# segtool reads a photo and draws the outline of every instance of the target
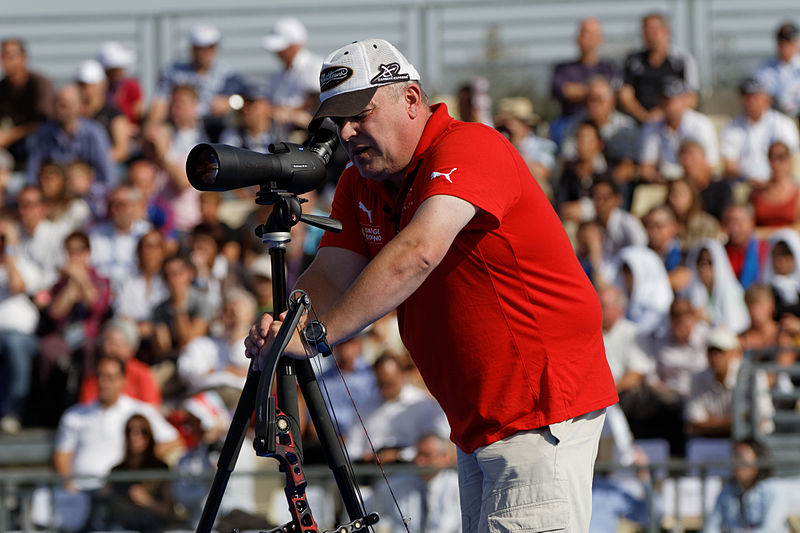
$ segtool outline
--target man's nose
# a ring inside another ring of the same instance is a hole
[[[339,136],[342,141],[346,141],[350,139],[357,134],[357,122],[347,119],[342,119],[339,124]]]

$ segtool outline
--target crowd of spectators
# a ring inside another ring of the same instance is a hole
[[[305,47],[306,31],[300,20],[277,19],[262,43],[267,52],[276,54],[283,68],[254,85],[215,57],[223,35],[211,24],[196,25],[189,34],[189,56],[162,71],[155,93],[147,96],[129,72],[135,54],[117,42],[102,43],[95,56],[75,66],[73,81],[56,89],[45,75],[28,70],[25,42],[12,37],[2,41],[0,92],[0,358],[0,432],[13,434],[25,426],[57,428],[54,463],[58,473],[73,477],[52,500],[53,521],[64,530],[92,526],[156,531],[168,524],[197,522],[204,489],[189,482],[104,486],[101,478],[114,470],[174,468],[192,474],[208,471],[248,370],[242,342],[258,313],[272,311],[271,263],[253,229],[266,220],[270,207],[254,205],[255,189],[201,193],[190,186],[185,171],[186,155],[199,142],[220,142],[264,153],[275,140],[303,141],[317,100],[320,57]],[[669,23],[660,13],[642,18],[642,48],[623,58],[602,58],[603,29],[598,19],[581,20],[577,34],[578,59],[554,65],[551,90],[561,112],[546,124],[525,95],[507,96],[492,106],[488,80],[476,77],[459,88],[452,113],[463,120],[480,121],[501,131],[528,162],[532,174],[551,199],[601,300],[607,356],[617,385],[622,415],[635,438],[663,437],[679,457],[689,436],[730,437],[732,420],[731,399],[744,350],[779,347],[778,363],[793,365],[800,332],[800,189],[795,172],[800,150],[797,121],[800,104],[800,30],[787,22],[776,32],[777,54],[740,82],[741,107],[720,127],[699,108],[699,77],[693,57],[671,45]],[[399,340],[390,314],[363,335],[336,347],[338,369],[327,359],[320,370],[326,398],[335,409],[339,431],[355,460],[373,461],[370,443],[383,462],[404,461],[435,467],[453,466],[446,419],[425,390]],[[797,384],[788,374],[759,375],[754,382],[759,433],[774,431],[770,387],[793,391]],[[295,226],[286,254],[289,284],[314,257],[319,231]],[[452,496],[452,478],[431,475],[402,481],[410,505],[428,510],[424,495],[433,486],[442,503]],[[250,496],[222,507],[234,526],[263,528],[247,486]],[[307,195],[306,211],[325,214],[335,177]],[[425,524],[440,520],[439,530],[458,530],[458,518],[421,512]],[[373,442],[367,443],[357,417],[348,412],[353,395]],[[314,428],[304,420],[310,458],[314,457]],[[337,377],[341,371],[350,384],[349,392]],[[70,510],[62,523],[58,507]],[[79,500],[85,514],[72,513]]]

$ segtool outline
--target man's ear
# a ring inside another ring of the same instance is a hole
[[[406,104],[409,117],[413,119],[420,115],[422,111],[422,96],[420,87],[416,84],[412,83],[405,88],[404,99]]]

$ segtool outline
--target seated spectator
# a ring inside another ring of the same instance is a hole
[[[644,379],[652,370],[652,365],[647,355],[640,346],[636,324],[625,318],[627,303],[624,292],[618,287],[611,285],[599,290],[598,294],[602,310],[603,338],[608,360],[619,396],[642,385]]]
[[[105,323],[99,345],[100,354],[112,356],[122,360],[125,365],[125,381],[122,393],[131,398],[160,407],[162,398],[160,391],[149,366],[136,358],[136,353],[139,347],[139,336],[136,330],[136,324],[126,319],[114,318]],[[87,372],[81,384],[79,399],[80,403],[91,403],[97,399],[98,389],[98,380],[96,374]]]
[[[603,250],[603,257],[613,262],[624,247],[636,245],[647,246],[647,234],[640,220],[633,215],[621,209],[622,198],[618,188],[611,177],[603,176],[595,180],[590,191],[596,219],[604,233]]]
[[[168,297],[154,309],[153,316],[154,327],[152,340],[156,362],[164,360],[176,361],[181,350],[193,339],[206,335],[213,315],[204,293],[193,285],[194,270],[189,260],[181,256],[167,258],[163,265],[163,273],[169,293]]]
[[[66,178],[66,187],[70,196],[84,201],[88,204],[92,214],[91,221],[93,222],[103,220],[106,215],[107,192],[106,187],[95,180],[94,171],[90,165],[82,161],[75,161],[65,166],[64,170]]]
[[[724,232],[727,237],[725,247],[727,255],[735,274],[741,285],[745,289],[761,279],[768,252],[768,246],[766,242],[758,237],[755,231],[755,222],[753,208],[748,204],[734,204],[725,209],[722,220]]]
[[[98,273],[110,279],[115,294],[119,292],[124,282],[136,273],[136,248],[140,238],[151,229],[150,223],[140,218],[141,212],[139,207],[143,200],[138,190],[129,185],[123,185],[114,189],[108,196],[108,221],[95,225],[89,233],[92,248],[91,263]]]
[[[578,260],[587,276],[597,290],[613,282],[618,270],[617,257],[611,258],[605,258],[603,251],[605,237],[602,228],[594,219],[578,224],[575,239],[575,249]]]
[[[248,288],[255,297],[257,306],[257,317],[265,313],[271,313],[273,309],[273,294],[272,279],[271,258],[265,254],[254,259],[248,269],[245,281]]]
[[[717,164],[719,156],[716,130],[709,118],[691,108],[693,94],[691,90],[682,80],[675,78],[666,78],[660,92],[661,96],[660,106],[664,114],[662,119],[645,124],[641,132],[641,151],[639,155],[639,172],[642,179],[649,182],[677,179],[683,173],[679,163],[679,145],[687,139],[693,139],[703,146],[707,163],[713,167]]]
[[[779,325],[775,318],[775,296],[771,287],[763,284],[753,284],[745,292],[745,302],[747,306],[751,324],[749,328],[738,336],[743,350],[762,350],[771,348],[778,345],[780,329]]]
[[[594,211],[592,203],[589,197],[592,184],[599,178],[607,176],[608,165],[603,154],[603,143],[597,124],[587,121],[578,125],[575,130],[575,159],[565,162],[555,192],[555,203],[562,219],[577,222],[588,220],[594,217]]]
[[[132,187],[140,193],[143,200],[144,213],[139,213],[136,218],[147,221],[167,239],[171,241],[176,241],[177,237],[174,230],[174,219],[173,210],[170,202],[161,195],[160,186],[158,182],[158,167],[152,162],[146,159],[136,159],[128,165],[128,179]]]
[[[46,210],[42,190],[35,186],[24,186],[17,197],[17,206],[19,218],[19,238],[17,254],[23,257],[39,271],[39,277],[36,288],[30,287],[29,292],[34,295],[41,290],[49,290],[55,282],[58,276],[58,271],[64,260],[63,241],[68,232],[46,218]],[[40,306],[46,303],[39,301]]]
[[[790,118],[776,110],[770,109],[771,99],[763,83],[757,78],[750,77],[744,79],[739,86],[741,98],[742,113],[730,121],[720,133],[721,151],[726,176],[733,179],[743,179],[759,184],[767,181],[770,174],[770,166],[767,158],[769,145],[778,140],[790,149],[792,156],[798,153],[798,131],[796,123]]]
[[[503,98],[498,103],[498,111],[494,121],[496,129],[504,134],[519,152],[528,166],[533,176],[543,189],[548,192],[551,174],[555,166],[555,153],[557,148],[553,141],[537,136],[533,129],[540,118],[533,112],[533,103],[527,98],[521,97]]]
[[[687,178],[681,178],[670,182],[667,187],[667,204],[675,214],[679,226],[678,239],[684,252],[703,240],[710,238],[718,238],[720,234],[720,224],[713,216],[703,210],[700,195],[692,183]]]
[[[754,189],[750,196],[750,202],[753,206],[755,215],[755,221],[758,234],[765,238],[776,228],[789,227],[795,230],[800,229],[800,189],[792,174],[792,156],[788,147],[779,140],[770,144],[768,151],[768,157],[771,174],[767,182],[761,187]]]
[[[225,222],[220,217],[220,211],[223,201],[223,195],[215,191],[205,191],[200,194],[200,206],[201,224],[219,238],[219,242],[220,254],[227,260],[229,268],[237,275],[240,274],[237,269],[241,254],[241,246],[237,239],[237,233]],[[306,207],[303,208],[308,212]]]
[[[108,41],[103,43],[96,57],[105,70],[107,85],[106,100],[108,104],[116,107],[122,111],[136,130],[143,115],[143,92],[137,79],[127,75],[126,70],[132,66],[134,59],[134,54],[120,43],[115,41]]]
[[[734,466],[733,479],[726,482],[717,498],[713,510],[707,518],[703,527],[703,533],[721,533],[727,531],[779,532],[786,530],[786,524],[789,512],[785,495],[785,490],[781,488],[779,480],[771,478],[770,467],[757,463],[768,459],[768,453],[763,444],[753,438],[735,443],[733,447],[733,457],[737,464]]]
[[[594,18],[586,18],[581,20],[576,40],[579,51],[579,57],[573,61],[556,64],[553,70],[551,85],[551,94],[554,99],[559,102],[561,109],[560,117],[564,118],[572,116],[586,109],[589,85],[589,81],[596,76],[604,77],[610,83],[616,79],[615,67],[611,62],[600,59],[599,49],[603,42],[602,26],[599,20]]]
[[[764,271],[763,282],[771,288],[775,296],[775,317],[780,320],[788,313],[800,317],[800,236],[796,231],[789,229],[775,231],[769,241],[770,249]]]
[[[275,54],[282,65],[282,69],[270,75],[268,82],[268,91],[266,96],[275,107],[275,120],[277,124],[279,138],[288,139],[295,130],[305,131],[314,111],[319,102],[319,73],[322,67],[322,58],[306,49],[307,31],[301,20],[291,17],[284,17],[276,20],[263,40],[263,45],[266,50]]]
[[[481,77],[476,77],[459,86],[457,93],[456,119],[466,122],[477,122],[493,126],[491,112],[492,106],[489,91],[490,85],[488,79]]]
[[[109,511],[104,526],[113,530],[133,530],[145,533],[156,533],[164,530],[175,521],[174,505],[170,482],[166,480],[140,480],[142,481],[113,482],[105,487],[102,494],[103,506]],[[149,420],[141,414],[134,414],[127,421],[125,427],[125,453],[121,462],[112,468],[111,473],[157,470],[169,470],[168,465],[155,454],[156,443]]]
[[[94,120],[84,118],[81,114],[81,101],[79,89],[76,85],[66,85],[56,93],[55,109],[53,119],[46,122],[36,131],[28,145],[29,151],[27,163],[27,173],[28,183],[34,183],[42,164],[48,160],[64,165],[78,160],[86,162],[92,167],[97,183],[105,189],[112,187],[116,184],[116,172],[109,155],[111,147],[108,135],[102,126]]]
[[[244,83],[241,77],[229,67],[216,60],[217,50],[221,36],[219,31],[215,26],[208,24],[199,24],[190,29],[189,38],[191,46],[191,59],[186,62],[177,62],[162,71],[159,77],[156,91],[146,121],[151,124],[158,124],[164,122],[168,115],[170,98],[174,98],[175,88],[183,86],[192,88],[197,100],[197,116],[208,120],[210,129],[217,129],[217,134],[221,129],[221,119],[230,112],[229,96],[242,93]]]
[[[634,161],[638,158],[639,128],[635,121],[629,116],[616,110],[616,97],[610,81],[603,76],[594,76],[588,81],[586,101],[586,110],[576,113],[570,120],[565,129],[561,150],[563,157],[571,161],[575,156],[575,128],[588,119],[598,126],[603,143],[603,153],[616,183],[627,188],[634,174]],[[630,197],[632,190],[625,193],[626,198]]]
[[[48,390],[51,401],[45,403],[58,410],[76,402],[80,376],[94,368],[95,343],[100,334],[102,324],[110,313],[111,292],[109,280],[99,274],[90,264],[90,240],[84,232],[76,231],[67,236],[64,243],[67,257],[59,278],[50,291],[51,301],[42,312],[43,324],[41,328],[39,374],[40,383],[46,385],[53,372],[57,369],[72,375],[74,379],[67,379],[67,391]],[[58,398],[58,393],[67,393],[67,398]]]
[[[690,107],[695,107],[696,93],[699,88],[699,74],[696,62],[691,55],[678,49],[670,44],[670,26],[665,16],[658,13],[649,13],[642,18],[642,39],[646,48],[628,55],[624,63],[623,74],[623,84],[619,92],[619,100],[621,109],[642,123],[661,120],[664,116],[664,112],[659,106],[659,95],[665,79],[671,77],[680,78],[691,93],[689,97]]]
[[[51,81],[40,74],[29,71],[27,67],[27,55],[24,42],[18,39],[4,39],[0,49],[0,60],[4,77],[0,81],[0,121],[10,123],[11,127],[0,132],[0,148],[8,150],[20,168],[24,167],[28,156],[27,140],[39,127],[42,123],[53,116],[54,90]]]
[[[717,179],[712,166],[707,159],[704,147],[696,140],[690,138],[681,142],[678,151],[678,156],[684,177],[693,185],[700,195],[702,210],[714,216],[717,220],[721,221],[724,208],[732,203],[732,189],[729,181]]]
[[[664,328],[666,324],[666,318],[673,299],[673,294],[665,267],[659,256],[652,250],[644,246],[631,246],[623,249],[619,257],[621,265],[617,284],[624,289],[628,299],[626,318],[635,323],[639,334],[645,336],[653,334]]]
[[[691,273],[683,264],[683,252],[677,237],[678,233],[678,224],[674,213],[668,205],[661,205],[653,208],[643,217],[643,222],[648,235],[648,247],[654,251],[660,256],[669,275],[670,284],[674,291],[679,291],[685,289],[691,279]]]
[[[200,223],[192,231],[188,240],[188,255],[195,272],[194,285],[203,291],[211,313],[216,314],[221,308],[223,294],[227,289],[238,285],[238,280],[233,268],[234,263],[230,263],[220,250],[224,240],[222,227],[214,227],[205,223]]]
[[[13,158],[7,150],[0,148],[0,208],[5,208],[13,201],[16,191],[10,190],[9,187],[11,180],[12,173],[14,169],[15,163]]]
[[[190,185],[185,170],[186,159],[190,151],[196,144],[208,141],[202,124],[198,106],[198,97],[195,89],[188,85],[178,85],[172,91],[169,106],[170,126],[165,123],[151,123],[143,130],[143,155],[158,167],[163,176],[159,194],[172,205],[175,228],[180,235],[185,235],[200,221],[199,202],[199,192]]]
[[[732,393],[736,384],[742,356],[740,343],[734,332],[722,325],[710,330],[707,341],[708,368],[694,375],[692,379],[691,390],[686,406],[687,431],[691,436],[724,438],[731,436],[732,424]],[[774,427],[772,419],[774,408],[768,391],[766,375],[759,371],[754,382],[756,389],[752,397],[756,403],[749,408],[756,411],[757,432],[770,433]]]
[[[35,287],[38,270],[25,259],[14,252],[18,241],[18,234],[13,221],[8,216],[0,215],[0,313],[4,321],[0,329],[0,409],[0,432],[9,433],[17,433],[21,428],[21,421],[30,386],[34,358],[38,350],[38,343],[34,334],[39,320],[39,312],[28,295],[29,287]]]
[[[77,404],[66,410],[58,423],[53,460],[55,471],[60,475],[68,478],[63,490],[73,494],[81,491],[87,499],[95,497],[102,484],[101,477],[106,476],[112,468],[123,460],[125,452],[125,423],[135,414],[141,414],[149,421],[155,442],[155,455],[160,458],[179,445],[178,432],[158,412],[153,406],[130,398],[122,394],[124,383],[124,364],[120,360],[110,356],[101,356],[97,361],[96,372],[99,387],[97,401],[90,404]],[[77,511],[73,508],[63,509],[55,508],[56,515],[73,514]]]
[[[800,52],[800,29],[792,22],[782,23],[776,33],[777,55],[764,63],[756,70],[755,75],[765,86],[768,93],[772,98],[775,106],[780,111],[791,117],[797,117],[800,112]]]
[[[82,104],[82,115],[87,118],[95,120],[105,128],[111,143],[109,156],[114,163],[124,163],[129,157],[133,148],[132,141],[133,130],[132,125],[121,110],[107,102],[107,80],[105,72],[102,66],[99,62],[92,59],[81,62],[78,67],[75,74],[75,81],[79,87]]]
[[[250,86],[242,93],[243,103],[241,109],[237,111],[235,124],[223,130],[220,136],[220,143],[250,150],[261,153],[269,153],[269,145],[278,141],[273,132],[273,110],[272,105],[262,90],[256,87]]]
[[[363,421],[372,444],[367,442],[363,428],[359,425],[354,426],[346,438],[349,455],[356,461],[374,461],[373,449],[383,463],[412,460],[416,453],[414,446],[422,435],[434,433],[447,439],[449,435],[449,425],[440,407],[427,392],[406,383],[402,368],[396,357],[386,354],[376,360],[373,367],[379,392],[382,399],[381,404]]]
[[[735,276],[728,260],[723,246],[719,241],[712,239],[705,239],[690,250],[687,256],[686,264],[692,272],[692,280],[686,292],[696,310],[700,312],[700,316],[712,326],[724,326],[737,334],[747,329],[750,324],[746,307],[744,303],[744,291]]]
[[[74,197],[67,188],[65,168],[53,163],[46,163],[41,167],[38,178],[38,182],[45,206],[47,218],[64,231],[69,232],[88,227],[91,219],[91,211],[87,202],[81,198]]]

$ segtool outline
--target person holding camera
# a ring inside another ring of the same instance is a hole
[[[429,390],[442,406],[451,427],[451,439],[456,445],[464,532],[516,529],[587,531],[589,521],[593,467],[606,407],[618,401],[603,348],[601,312],[597,296],[579,264],[560,221],[520,155],[500,133],[484,125],[453,120],[444,104],[429,106],[417,71],[393,45],[379,38],[349,44],[326,57],[320,77],[322,103],[312,124],[331,116],[352,163],[343,171],[333,200],[332,216],[342,221],[343,232],[324,235],[316,258],[295,286],[306,291],[326,328],[329,342],[338,344],[397,307],[401,335]],[[261,366],[282,322],[264,314],[246,341],[246,353]],[[299,336],[294,336],[285,353],[294,357],[306,357]]]

